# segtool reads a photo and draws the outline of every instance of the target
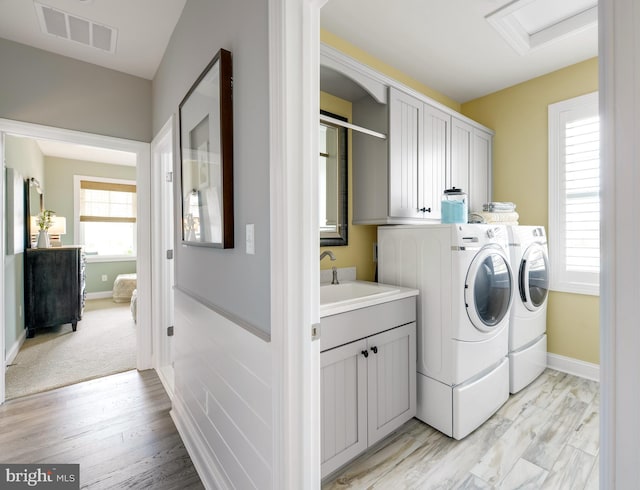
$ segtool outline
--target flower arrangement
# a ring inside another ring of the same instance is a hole
[[[53,221],[52,218],[56,215],[55,211],[49,210],[45,210],[38,214],[37,223],[39,230],[43,230],[47,231],[52,225]]]

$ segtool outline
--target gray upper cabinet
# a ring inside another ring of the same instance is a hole
[[[446,175],[449,170],[451,162],[451,152],[450,148],[451,136],[451,116],[446,112],[424,103],[423,114],[424,124],[422,153],[423,157],[422,174],[420,181],[419,193],[421,197],[419,210],[423,219],[434,219],[439,220],[441,216],[441,197],[446,187]]]
[[[367,67],[325,45],[321,46],[321,65],[333,73],[339,73],[362,90],[351,99],[354,124],[388,135],[384,140],[354,131],[352,135],[353,159],[352,163],[353,215],[353,224],[413,224],[439,221],[441,217],[440,204],[443,190],[455,187],[467,192],[470,210],[482,210],[482,205],[491,200],[492,131],[445,106]],[[387,97],[382,96],[380,90],[381,85],[387,90]]]
[[[454,116],[451,123],[452,130],[451,137],[451,163],[450,172],[447,176],[447,188],[455,187],[464,190],[468,195],[468,207],[470,211],[482,210],[483,205],[491,200],[491,176],[493,135],[478,125],[473,125]]]
[[[389,191],[389,210],[381,210],[382,216],[386,214],[394,218],[422,218],[420,209],[423,195],[418,189],[424,180],[423,167],[424,160],[421,151],[423,144],[423,104],[416,99],[390,87],[389,94]]]

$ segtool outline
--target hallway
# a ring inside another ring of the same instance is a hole
[[[151,370],[140,372],[134,370],[10,401],[0,407],[0,461],[4,463],[31,463],[80,464],[80,488],[105,488],[199,489],[203,487],[193,465],[169,414],[171,403],[155,371]]]

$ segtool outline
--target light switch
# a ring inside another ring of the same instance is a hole
[[[254,224],[246,224],[246,253],[251,255],[255,254],[255,241],[254,228]]]

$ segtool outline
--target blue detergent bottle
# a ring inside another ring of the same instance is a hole
[[[453,188],[445,190],[441,202],[441,223],[468,223],[468,212],[467,195],[461,189]]]

